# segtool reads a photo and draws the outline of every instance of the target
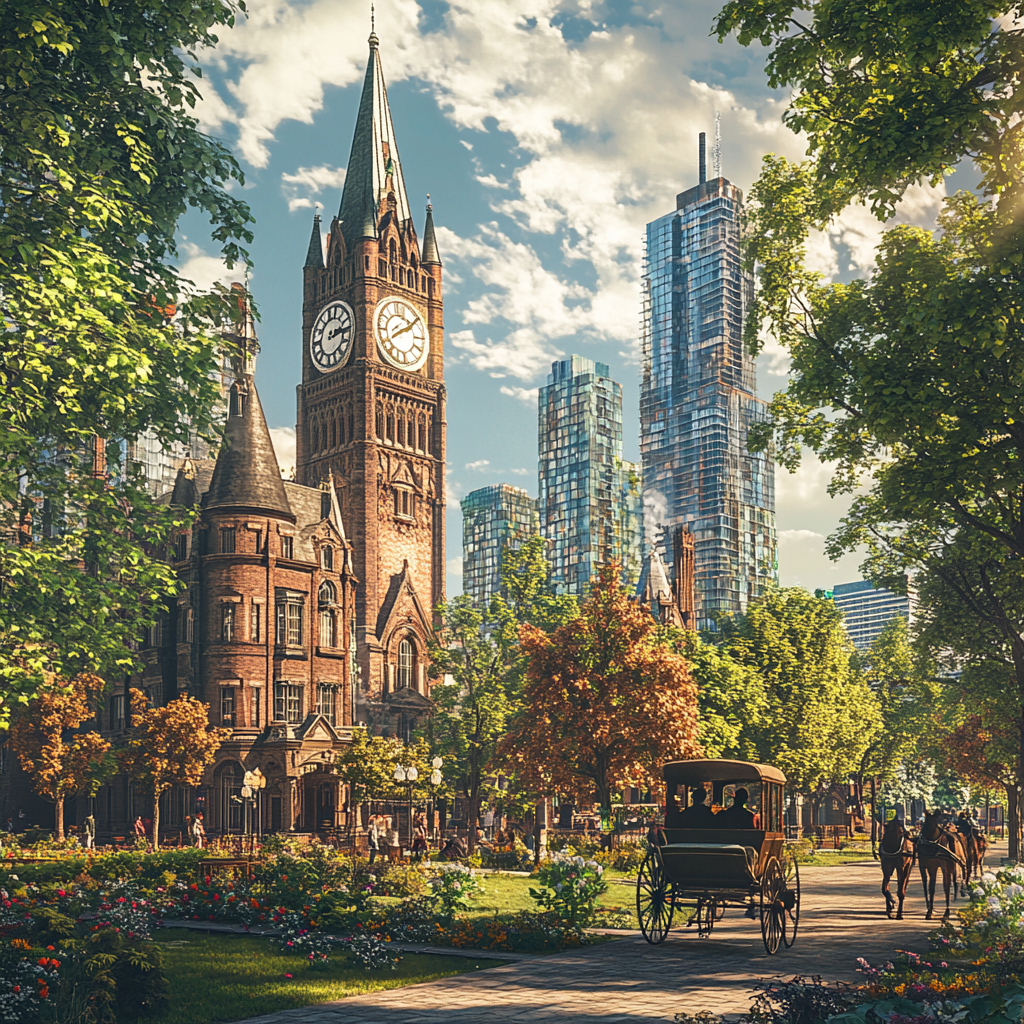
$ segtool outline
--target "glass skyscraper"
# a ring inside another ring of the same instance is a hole
[[[753,278],[741,265],[742,191],[723,177],[705,181],[702,146],[700,183],[677,196],[675,210],[647,225],[643,280],[641,420],[641,445],[647,542],[670,547],[670,529],[686,523],[695,536],[695,574],[698,626],[710,629],[716,614],[740,614],[777,575],[774,479],[772,460],[746,448],[750,424],[765,417],[765,404],[755,396],[755,360],[743,347],[743,321],[752,296]]]
[[[846,629],[855,647],[860,651],[866,651],[888,623],[899,615],[910,622],[912,610],[911,599],[906,595],[901,595],[884,588],[876,588],[868,581],[861,581],[836,585],[830,594],[836,606],[844,612]]]
[[[538,505],[541,534],[548,539],[553,583],[564,592],[583,594],[599,566],[612,560],[621,563],[623,583],[636,585],[642,563],[642,486],[639,465],[622,459],[622,386],[610,378],[608,365],[575,355],[553,363],[546,386],[540,388],[538,414],[539,481]]]
[[[500,589],[501,562],[505,551],[517,549],[526,539],[539,533],[537,503],[524,489],[506,484],[499,484],[473,490],[461,500],[463,519],[463,592],[479,605],[486,606]]]

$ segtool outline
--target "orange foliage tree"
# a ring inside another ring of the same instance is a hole
[[[67,798],[87,790],[92,796],[113,768],[108,759],[110,744],[94,731],[73,733],[95,715],[95,703],[105,686],[104,681],[96,675],[82,673],[65,682],[53,678],[39,694],[16,712],[11,728],[10,743],[24,771],[30,775],[36,792],[55,803],[55,833],[58,840],[64,839],[64,803]]]
[[[986,723],[981,716],[971,715],[950,733],[943,735],[939,749],[947,767],[957,775],[984,789],[1002,790],[1006,793],[1008,818],[1015,822],[1020,811],[1018,790],[1015,781],[1015,766],[1019,742],[1015,726]]]
[[[135,781],[148,787],[154,797],[153,828],[152,836],[154,848],[159,847],[159,802],[162,794],[175,785],[199,786],[206,768],[214,761],[218,750],[231,731],[227,729],[208,727],[209,706],[190,696],[182,696],[161,707],[150,707],[143,692],[134,688],[130,691],[132,726],[130,739],[118,753],[118,760],[123,770]]]
[[[684,657],[674,651],[647,610],[629,598],[629,592],[619,584],[620,568],[612,563],[602,568],[577,616],[548,635],[530,624],[521,628],[521,641],[529,660],[522,712],[501,744],[499,754],[513,764],[520,780],[537,791],[565,794],[583,802],[597,797],[603,810],[610,808],[612,788],[627,785],[659,789],[660,767],[665,760],[699,757],[697,691]]]

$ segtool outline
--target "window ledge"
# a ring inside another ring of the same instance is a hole
[[[316,651],[317,655],[330,657],[341,658],[346,657],[348,653],[344,648],[338,647],[331,647],[317,646]]]
[[[304,659],[308,656],[305,647],[283,645],[275,645],[275,652],[276,656],[286,658]]]

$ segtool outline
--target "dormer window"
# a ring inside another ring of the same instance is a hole
[[[334,567],[333,550],[332,546],[326,546],[321,549],[321,567],[325,570],[332,571]]]
[[[231,387],[229,395],[229,415],[232,417],[239,417],[244,415],[245,407],[245,395],[236,384]]]

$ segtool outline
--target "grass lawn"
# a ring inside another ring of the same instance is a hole
[[[471,902],[467,916],[473,917],[516,912],[527,910],[534,911],[539,908],[529,894],[529,886],[538,887],[539,883],[535,878],[503,875],[482,875],[475,879],[483,886],[484,892]],[[633,912],[635,902],[635,886],[618,885],[616,880],[635,877],[622,872],[608,869],[604,873],[604,879],[609,882],[608,891],[599,898],[598,905],[606,908],[621,907]]]
[[[299,956],[285,956],[265,938],[221,935],[193,936],[188,939],[159,941],[169,982],[170,1005],[166,1013],[154,1019],[154,1024],[208,1024],[215,1021],[236,1021],[265,1014],[446,977],[500,965],[503,961],[479,960],[450,956],[406,954],[395,971],[373,972],[350,966],[342,953],[323,971],[310,971]]]

